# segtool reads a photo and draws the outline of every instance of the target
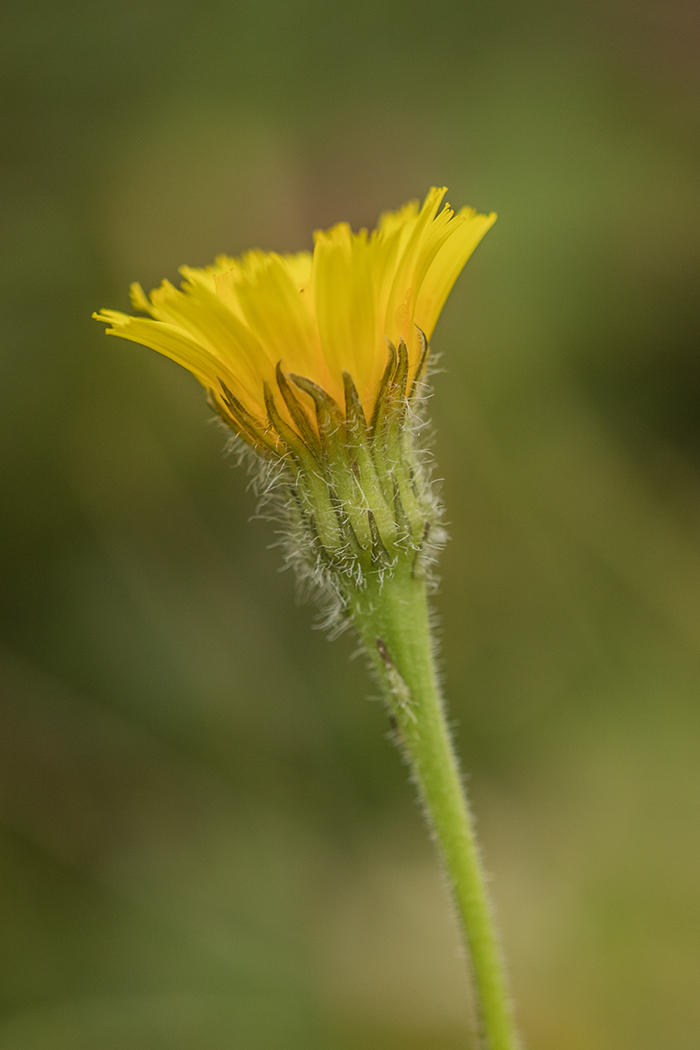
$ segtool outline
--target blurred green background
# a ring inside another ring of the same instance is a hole
[[[0,42],[2,90],[0,520],[2,543],[0,942],[0,1050],[467,1050],[470,1020],[455,930],[405,769],[387,739],[387,721],[349,636],[329,644],[280,567],[273,526],[256,520],[245,473],[222,456],[223,440],[192,377],[146,349],[105,338],[89,313],[99,307],[127,308],[127,283],[176,279],[179,264],[205,265],[218,252],[309,247],[311,229],[347,218],[356,227],[444,182],[452,203],[499,211],[499,219],[458,282],[433,339],[445,371],[435,378],[436,451],[452,539],[443,556],[439,612],[446,686],[497,904],[526,1048],[534,1050],[695,1050],[700,1044],[700,358],[700,136],[698,9],[682,0],[497,2],[366,0],[130,0],[114,3],[5,0]]]

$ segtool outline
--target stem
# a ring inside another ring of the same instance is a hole
[[[407,756],[428,819],[444,861],[471,960],[483,1043],[488,1050],[515,1050],[518,1045],[477,844],[453,746],[446,723],[433,654],[425,581],[413,576],[410,566],[399,563],[394,574],[379,582],[375,580],[349,596],[352,617],[376,669],[390,710],[396,721],[400,744]]]

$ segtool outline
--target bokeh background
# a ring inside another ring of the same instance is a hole
[[[309,247],[311,229],[348,218],[357,228],[437,183],[449,185],[451,203],[499,211],[499,219],[458,282],[433,339],[445,371],[435,378],[436,453],[451,531],[437,604],[449,701],[492,880],[525,1044],[529,1050],[692,1050],[700,1046],[700,359],[700,108],[698,7],[684,0],[513,1],[124,0],[4,0],[2,32],[0,532],[2,537],[0,940],[0,1049],[23,1050],[465,1050],[473,1044],[456,933],[405,768],[387,740],[387,720],[349,637],[328,643],[280,567],[272,525],[251,519],[256,504],[192,378],[152,352],[104,337],[90,311],[125,307],[131,279],[151,287],[184,263],[204,265],[218,252]]]

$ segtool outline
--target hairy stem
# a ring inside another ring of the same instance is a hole
[[[483,1045],[490,1050],[515,1050],[518,1045],[477,844],[456,758],[445,719],[433,654],[425,582],[412,574],[410,565],[400,566],[380,583],[377,579],[349,596],[352,617],[377,671],[390,710],[396,722],[399,744],[407,756],[426,814],[444,862],[471,962]]]

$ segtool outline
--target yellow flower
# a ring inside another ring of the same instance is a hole
[[[351,375],[367,420],[371,418],[387,363],[387,342],[406,345],[408,361],[408,389],[420,365],[423,344],[417,327],[429,340],[443,305],[464,264],[495,219],[465,207],[455,214],[448,204],[439,211],[446,189],[431,188],[421,208],[417,201],[381,216],[377,230],[353,233],[346,222],[316,233],[314,251],[288,255],[251,251],[239,259],[219,255],[214,265],[202,269],[180,268],[184,279],[179,290],[166,280],[147,297],[137,283],[130,288],[133,307],[151,317],[135,317],[107,309],[93,316],[110,324],[107,333],[147,345],[189,369],[206,389],[215,408],[246,440],[263,451],[278,444],[277,434],[270,440],[271,391],[280,390],[273,409],[296,433],[305,426],[289,395],[284,397],[285,375],[305,377],[342,405],[345,390],[343,372]],[[306,392],[293,395],[302,403],[314,404]]]

